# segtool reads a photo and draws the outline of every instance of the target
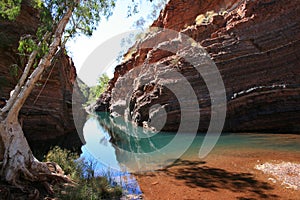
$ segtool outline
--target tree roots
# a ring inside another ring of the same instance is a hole
[[[25,138],[22,130],[18,122],[11,124],[0,122],[0,132],[1,136],[0,140],[2,143],[1,148],[3,149],[0,162],[1,164],[1,175],[2,183],[6,182],[9,186],[8,187],[13,190],[19,189],[22,192],[28,196],[24,199],[39,199],[43,196],[52,195],[54,194],[53,185],[61,185],[65,183],[73,183],[70,177],[66,176],[61,168],[56,163],[50,162],[41,162],[35,159]],[[10,191],[1,190],[1,183],[0,185],[0,199],[11,199],[11,197],[7,198],[2,197],[2,192],[8,195],[12,195]]]
[[[25,195],[24,199],[40,199],[46,196],[52,196],[54,193],[54,186],[62,186],[65,184],[71,185],[75,185],[75,184],[70,177],[66,176],[59,166],[55,163],[50,163],[52,164],[37,161],[33,161],[31,170],[22,167],[18,169],[18,175],[11,176],[9,181],[6,181],[6,184],[8,184],[8,188],[7,185],[4,190],[1,190],[1,183],[0,186],[0,199],[2,199],[5,194],[10,197],[6,199],[10,199],[13,193],[17,193]],[[53,165],[55,165],[55,169],[54,170]],[[17,189],[20,192],[16,192]]]

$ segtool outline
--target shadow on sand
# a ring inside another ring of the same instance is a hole
[[[257,180],[254,178],[253,174],[247,173],[240,173],[230,172],[223,169],[217,168],[212,168],[204,165],[207,163],[203,161],[195,161],[183,160],[179,159],[171,165],[160,171],[176,178],[180,180],[184,180],[186,185],[193,188],[204,188],[211,191],[228,190],[238,193],[244,193],[243,197],[236,198],[240,200],[265,199],[279,199],[278,195],[271,194],[274,189],[269,183]]]

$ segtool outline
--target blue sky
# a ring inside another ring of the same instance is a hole
[[[80,36],[68,42],[67,46],[69,53],[72,58],[77,69],[78,75],[81,79],[89,85],[95,85],[97,77],[99,77],[104,70],[109,76],[112,76],[113,70],[117,63],[113,58],[113,62],[108,62],[108,65],[105,61],[101,61],[100,57],[109,57],[113,55],[104,55],[103,53],[98,53],[99,61],[92,64],[94,69],[99,68],[105,68],[106,69],[99,72],[93,69],[89,70],[84,64],[89,56],[98,48],[103,45],[101,52],[105,51],[106,54],[110,53],[106,49],[102,50],[108,47],[104,45],[105,42],[109,44],[112,40],[111,38],[127,31],[134,30],[133,24],[142,16],[146,19],[148,15],[152,12],[152,5],[148,0],[140,1],[139,13],[134,15],[131,17],[127,17],[128,10],[128,6],[131,2],[131,0],[119,0],[116,2],[116,6],[113,11],[113,15],[107,20],[103,18],[98,27],[91,37],[84,36]],[[113,47],[114,51],[115,51],[117,55],[121,48],[121,44],[120,47]],[[153,22],[149,20],[145,23],[147,28]],[[121,39],[119,36],[113,39],[114,40]],[[101,66],[104,62],[106,66]],[[89,68],[91,67],[91,63],[89,63]]]

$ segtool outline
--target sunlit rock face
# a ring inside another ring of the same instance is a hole
[[[237,132],[270,132],[299,133],[300,129],[300,40],[300,7],[298,1],[270,0],[256,0],[252,1],[232,0],[196,1],[171,0],[151,27],[159,27],[175,30],[192,38],[203,47],[217,66],[222,77],[226,91],[227,113],[224,131]],[[165,41],[157,44],[150,39],[154,37],[149,35],[135,45],[137,49],[127,61],[115,68],[114,78],[110,81],[109,88],[99,99],[96,110],[108,110],[115,114],[123,115],[141,126],[150,123],[154,115],[159,122],[166,114],[167,118],[161,130],[168,131],[176,131],[180,123],[182,111],[176,97],[167,87],[171,83],[180,85],[179,77],[163,77],[171,70],[181,73],[189,82],[197,96],[199,106],[200,118],[198,131],[206,131],[211,117],[211,101],[206,83],[191,63],[183,58],[187,55],[193,55],[191,49],[183,47],[174,52],[160,50],[161,45],[166,45]],[[169,45],[176,45],[176,35],[171,38],[166,37]],[[137,48],[148,42],[153,43],[153,48]],[[152,108],[158,103],[164,108],[164,113]],[[193,116],[187,116],[187,120],[193,120]]]
[[[72,61],[67,55],[63,54],[56,61],[54,66],[47,69],[29,97],[21,111],[20,118],[26,136],[31,146],[37,146],[37,150],[52,145],[59,145],[71,148],[79,148],[81,143],[78,137],[76,129],[73,121],[72,108],[72,97],[73,87],[77,88],[76,77],[76,70]],[[23,1],[20,15],[17,17],[16,21],[13,22],[0,18],[0,25],[0,96],[8,99],[10,95],[10,91],[13,90],[16,83],[21,72],[21,69],[25,67],[26,60],[19,57],[17,53],[18,42],[21,36],[28,34],[34,34],[38,25],[38,15],[36,10],[32,8],[29,1]],[[12,67],[13,63],[19,66],[17,76],[14,76]]]

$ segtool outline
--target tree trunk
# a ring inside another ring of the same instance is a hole
[[[29,180],[33,181],[37,180],[36,172],[43,170],[44,174],[47,171],[46,168],[36,171],[38,161],[35,160],[25,137],[24,136],[22,129],[18,121],[14,122],[9,122],[8,124],[5,120],[0,123],[0,131],[2,142],[4,146],[4,154],[3,158],[1,176],[7,181],[11,184],[17,186],[22,189],[24,189],[23,184],[19,182],[20,180],[20,176],[23,175],[25,180]],[[29,172],[32,171],[33,173]]]
[[[51,65],[51,61],[57,52],[60,45],[63,32],[72,14],[72,8],[70,8],[59,22],[53,36],[53,41],[49,48],[49,52],[41,59],[37,68],[33,71],[23,87],[16,98],[9,100],[9,111],[4,108],[0,111],[0,141],[1,177],[9,183],[23,190],[28,191],[28,182],[39,182],[44,183],[48,192],[52,192],[51,188],[47,182],[54,179],[58,179],[69,182],[70,180],[66,177],[60,174],[57,174],[50,171],[46,163],[39,162],[33,155],[25,137],[21,126],[18,120],[19,112],[31,92],[45,69]],[[22,85],[18,85],[20,89]],[[28,66],[33,64],[29,63]],[[32,63],[32,60],[28,61]]]
[[[1,162],[2,168],[1,173],[1,177],[10,184],[20,189],[25,192],[34,193],[37,198],[40,195],[37,189],[33,188],[30,183],[33,182],[39,183],[44,186],[46,190],[49,194],[53,194],[53,190],[51,184],[53,180],[61,182],[67,182],[72,183],[71,179],[66,176],[55,166],[53,167],[59,171],[50,171],[49,167],[49,163],[40,162],[34,157],[25,137],[21,127],[18,121],[12,122],[13,121],[8,122],[5,120],[0,122],[0,129],[1,143],[3,146],[2,152],[4,150],[3,158],[3,162]],[[51,162],[52,167],[54,165]]]

